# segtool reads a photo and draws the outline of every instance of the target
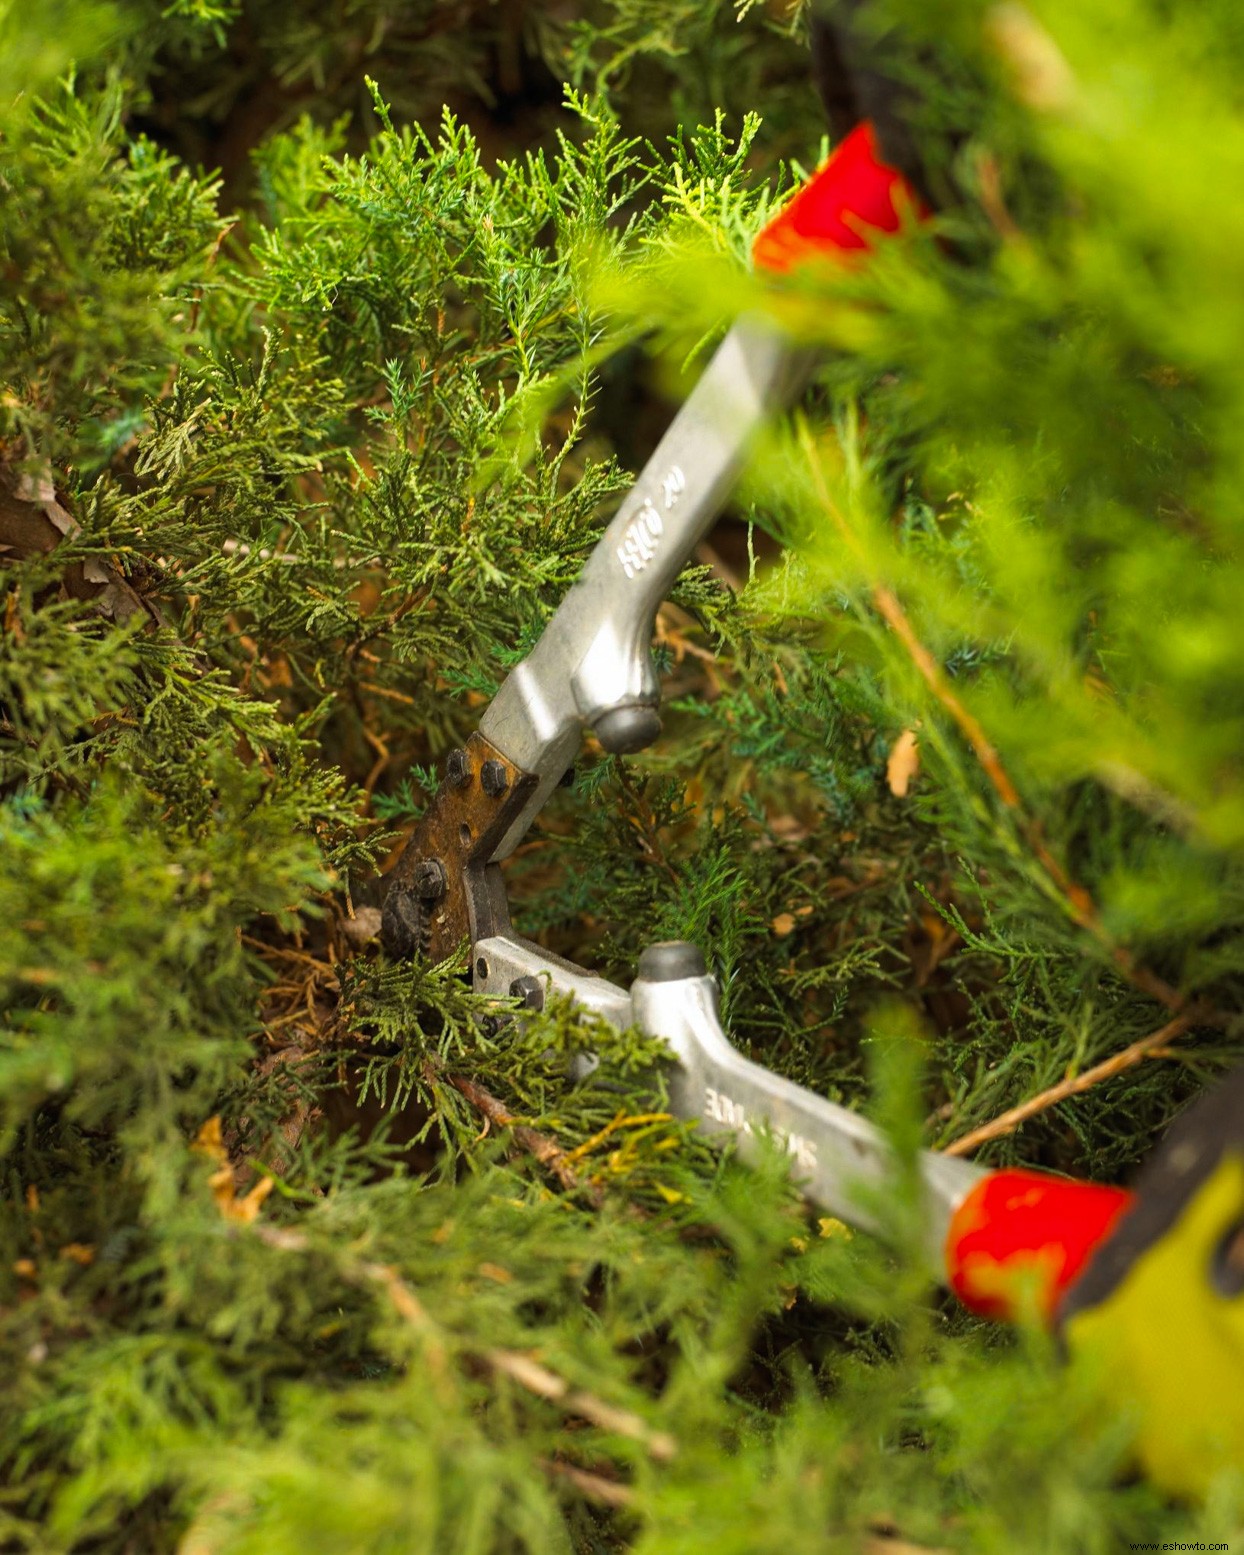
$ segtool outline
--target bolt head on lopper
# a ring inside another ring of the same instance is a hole
[[[498,798],[505,793],[509,785],[509,779],[503,762],[490,758],[483,763],[480,774],[481,786],[485,794],[491,798]]]
[[[445,766],[445,780],[451,788],[460,789],[466,786],[471,777],[470,762],[466,751],[461,748],[454,748],[448,753]]]
[[[664,941],[649,945],[641,954],[638,965],[639,979],[649,982],[670,982],[705,976],[708,972],[704,954],[696,944],[686,941]]]
[[[444,867],[438,859],[421,859],[416,864],[412,874],[412,888],[415,895],[421,900],[427,902],[439,900],[446,892],[446,877]]]
[[[525,975],[512,980],[508,990],[511,997],[521,999],[525,1008],[534,1012],[542,1011],[545,1000],[545,987],[541,980],[533,975]]]

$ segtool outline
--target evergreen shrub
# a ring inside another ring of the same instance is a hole
[[[586,757],[508,870],[520,927],[623,981],[650,939],[696,938],[719,976],[731,1039],[774,1070],[880,1117],[900,1141],[947,1147],[983,1128],[982,1157],[1123,1181],[1183,1104],[1239,1057],[1244,938],[1244,620],[1239,553],[1244,472],[1244,30],[1229,0],[1173,8],[1150,0],[876,0],[860,25],[909,84],[938,221],[863,272],[814,271],[779,285],[748,272],[750,238],[825,146],[799,8],[689,0],[603,0],[579,6],[376,0],[335,8],[251,0],[67,0],[0,8],[0,1550],[144,1555],[547,1552],[1102,1551],[1136,1540],[1244,1537],[1244,1484],[1224,1480],[1203,1509],[1173,1505],[1129,1471],[1130,1419],[1037,1335],[970,1321],[918,1274],[900,1201],[888,1248],[808,1213],[776,1160],[746,1171],[664,1112],[661,1044],[552,1008],[520,1029],[466,989],[463,964],[391,964],[376,943],[376,881],[498,682],[530,646],[714,342],[742,309],[769,311],[825,355],[807,397],[758,452],[743,489],[658,620],[667,736],[643,758]],[[567,1059],[589,1048],[603,1059],[592,1081],[568,1083]],[[1096,1083],[1049,1105],[1049,1088],[1106,1064]],[[1039,1102],[1020,1127],[987,1126],[1023,1102]]]

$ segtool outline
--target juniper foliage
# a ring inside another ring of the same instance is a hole
[[[776,1159],[746,1173],[664,1112],[661,1045],[554,1007],[521,1028],[465,989],[461,965],[388,965],[368,932],[374,879],[434,786],[437,763],[538,633],[704,354],[739,310],[766,309],[826,351],[824,369],[659,619],[668,733],[642,760],[589,756],[509,871],[519,922],[554,948],[624,978],[647,940],[686,935],[708,949],[737,1044],[822,1094],[873,1107],[901,1140],[943,1144],[1195,1008],[1161,1055],[1037,1116],[986,1154],[1119,1180],[1177,1109],[1239,1051],[1241,867],[1239,567],[1241,213],[1240,32],[1228,5],[885,3],[867,14],[914,75],[944,211],[933,233],[858,273],[763,284],[745,266],[750,237],[824,143],[796,11],[650,0],[558,7],[364,4],[336,11],[196,0],[158,8],[66,3],[53,30],[0,3],[0,517],[4,546],[0,721],[0,1548],[16,1551],[809,1551],[864,1547],[1107,1551],[1124,1539],[1239,1537],[1240,1484],[1193,1511],[1127,1477],[1130,1422],[1034,1335],[1002,1336],[943,1305],[904,1255],[904,1203],[886,1248],[809,1217]],[[602,1069],[572,1086],[566,1060],[590,1048]]]

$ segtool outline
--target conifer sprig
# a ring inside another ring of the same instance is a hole
[[[1044,2],[1036,15],[876,0],[877,29],[905,38],[946,205],[931,239],[881,254],[867,274],[815,273],[777,287],[748,273],[750,239],[825,140],[793,8],[608,0],[575,10],[373,0],[328,16],[270,1],[68,4],[39,32],[0,1],[0,1550],[20,1552],[781,1552],[889,1545],[1015,1552],[1232,1536],[1242,1515],[1236,1486],[1199,1514],[1124,1476],[1130,1426],[1027,1334],[1010,1343],[937,1303],[903,1248],[913,1205],[893,1206],[894,1252],[805,1213],[778,1153],[747,1173],[666,1112],[662,1044],[552,1005],[536,1018],[468,991],[462,962],[389,964],[376,941],[376,877],[501,678],[533,644],[712,342],[743,309],[767,311],[825,357],[793,428],[777,429],[657,625],[667,734],[641,761],[593,748],[507,869],[518,928],[622,981],[653,938],[694,937],[710,955],[735,1043],[820,1094],[874,1109],[904,1142],[979,1139],[995,1157],[1120,1179],[1176,1110],[1241,1051],[1238,555],[1240,212],[1219,196],[1238,183],[1240,33],[1227,9]],[[572,1083],[572,1059],[591,1049],[601,1067]]]

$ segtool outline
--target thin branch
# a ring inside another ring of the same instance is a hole
[[[629,1506],[634,1503],[635,1493],[629,1486],[557,1459],[541,1459],[541,1467],[551,1475],[566,1480],[588,1499],[601,1505],[620,1508]]]
[[[966,707],[950,686],[941,667],[916,635],[897,597],[887,585],[876,583],[872,586],[873,599],[877,609],[903,643],[917,669],[933,694],[955,721],[972,749],[1003,804],[1010,809],[1021,809],[1021,799],[996,750],[979,721]]]
[[[946,1155],[959,1156],[968,1154],[986,1142],[1012,1133],[1026,1121],[1071,1097],[1080,1094],[1150,1058],[1167,1055],[1167,1045],[1180,1037],[1199,1022],[1201,1011],[1193,1009],[1178,1014],[1167,1024],[1078,1075],[1064,1080],[955,1140],[941,1152]]]
[[[673,883],[678,884],[681,877],[669,860],[660,842],[658,823],[651,807],[632,781],[625,763],[617,763],[616,773],[619,785],[633,806],[634,814],[627,816],[648,859],[663,870]]]
[[[1186,1004],[1186,997],[1137,960],[1130,951],[1116,943],[1103,924],[1091,894],[1068,874],[1043,839],[1039,823],[1025,813],[1019,792],[980,722],[956,694],[939,663],[918,637],[894,591],[887,585],[874,580],[870,588],[875,607],[902,643],[933,696],[948,713],[971,748],[1002,805],[1016,816],[1020,832],[1039,864],[1062,897],[1073,921],[1096,939],[1126,980],[1174,1013]],[[845,544],[862,564],[867,565],[867,556],[829,489],[814,446],[805,429],[802,438],[819,499]]]
[[[678,1452],[677,1442],[670,1434],[649,1426],[638,1414],[609,1403],[575,1386],[543,1364],[524,1352],[494,1347],[479,1351],[468,1350],[497,1374],[507,1377],[528,1392],[606,1431],[639,1442],[654,1460],[668,1463]],[[417,1294],[393,1266],[369,1260],[337,1256],[341,1275],[353,1284],[372,1284],[382,1289],[399,1317],[424,1339],[430,1372],[443,1383],[446,1375],[449,1335],[425,1307]],[[287,1252],[313,1251],[311,1240],[295,1229],[256,1222],[247,1228],[268,1246]]]
[[[497,1127],[510,1129],[516,1143],[533,1156],[552,1173],[566,1191],[586,1191],[593,1204],[598,1206],[602,1197],[599,1188],[583,1183],[571,1164],[566,1152],[550,1138],[527,1125],[519,1123],[502,1102],[477,1083],[464,1077],[449,1075],[444,1077],[456,1089],[485,1117]]]
[[[580,1389],[572,1389],[567,1381],[527,1355],[511,1350],[493,1349],[485,1352],[483,1358],[498,1372],[509,1377],[530,1392],[549,1401],[560,1404],[567,1412],[577,1415],[604,1430],[640,1442],[654,1460],[668,1462],[677,1454],[677,1444],[669,1434],[652,1428],[637,1414],[609,1404]]]

